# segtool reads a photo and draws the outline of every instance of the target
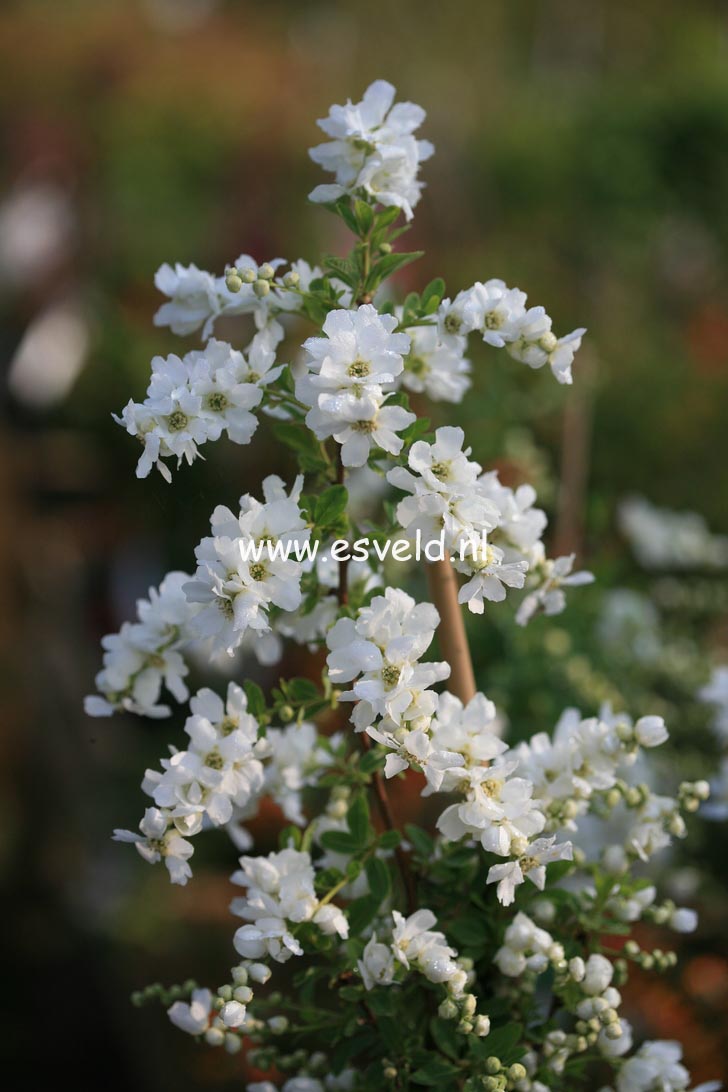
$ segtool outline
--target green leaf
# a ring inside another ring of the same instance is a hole
[[[433,1017],[430,1022],[430,1032],[436,1045],[441,1052],[451,1058],[455,1059],[459,1058],[459,1049],[463,1041],[462,1034],[457,1031],[457,1021],[449,1020]]]
[[[523,1037],[523,1026],[519,1023],[510,1023],[491,1030],[488,1036],[478,1041],[478,1047],[483,1048],[477,1052],[484,1057],[495,1056],[501,1059],[503,1065],[509,1065],[518,1060],[525,1051],[525,1045]]]
[[[423,829],[413,824],[405,824],[405,832],[408,839],[411,843],[421,858],[428,859],[431,857],[434,851],[434,842],[431,836]]]
[[[362,848],[361,843],[350,834],[342,831],[330,831],[322,833],[320,841],[323,848],[332,850],[335,852],[347,854],[353,854],[357,852]]]
[[[402,837],[399,831],[395,830],[387,830],[379,838],[378,843],[379,847],[384,850],[388,850],[396,848],[401,844]]]
[[[487,937],[487,930],[484,916],[472,913],[466,913],[461,915],[447,927],[447,931],[459,947],[482,947]]]
[[[459,1069],[438,1056],[433,1056],[429,1062],[414,1072],[410,1077],[411,1082],[427,1086],[435,1086],[450,1080],[459,1075]]]
[[[368,234],[372,227],[374,220],[374,211],[371,205],[361,200],[354,200],[354,213],[358,227],[358,233],[363,236]]]
[[[373,271],[376,275],[377,279],[377,283],[407,265],[417,260],[423,256],[424,251],[417,251],[413,252],[392,253],[384,256],[378,260]]]
[[[429,431],[431,422],[428,418],[423,417],[418,419],[408,426],[400,435],[406,444],[410,444],[423,437]]]
[[[396,221],[400,215],[402,210],[397,206],[390,206],[376,213],[376,223],[377,229],[388,227]]]
[[[316,684],[311,680],[303,677],[296,677],[287,681],[286,686],[286,690],[288,695],[293,701],[307,704],[320,698],[320,691]]]
[[[351,934],[356,935],[362,932],[373,920],[379,911],[380,901],[370,895],[366,895],[352,901],[349,905],[347,912]]]
[[[330,1056],[331,1073],[338,1074],[357,1055],[371,1049],[376,1040],[376,1034],[373,1029],[368,1027],[347,1038],[340,1038]]]
[[[336,203],[333,210],[338,214],[349,228],[354,234],[358,234],[358,227],[356,218],[350,206],[349,198],[340,198]]]
[[[315,520],[319,528],[327,528],[336,523],[345,512],[348,504],[348,492],[345,486],[338,484],[327,488],[318,498],[315,505]]]
[[[297,424],[289,422],[275,422],[272,427],[273,434],[281,442],[294,451],[303,470],[314,471],[319,470],[324,464],[319,444],[312,432],[303,423]]]
[[[377,898],[380,903],[389,895],[391,888],[391,879],[389,870],[384,861],[376,857],[372,857],[367,862],[365,868],[367,879],[369,884],[370,892],[373,898]]]
[[[436,299],[438,304],[445,297],[446,288],[444,280],[438,277],[431,281],[424,290],[421,297],[423,307],[426,307],[431,300]]]
[[[247,698],[247,708],[249,713],[258,719],[266,713],[266,703],[263,691],[259,685],[251,680],[247,680],[242,684]]]
[[[368,802],[365,793],[359,793],[354,799],[347,812],[347,824],[351,833],[351,837],[357,841],[359,847],[366,845],[369,839],[370,831],[370,822]]]
[[[366,774],[372,773],[383,766],[387,757],[378,749],[371,749],[362,756],[359,765],[362,772]]]

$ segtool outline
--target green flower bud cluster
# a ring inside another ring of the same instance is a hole
[[[131,995],[131,1003],[136,1007],[142,1007],[155,1001],[167,1007],[176,1001],[188,999],[193,991],[198,988],[198,983],[192,979],[188,979],[182,984],[165,987],[160,983],[153,983],[140,990],[134,991]]]

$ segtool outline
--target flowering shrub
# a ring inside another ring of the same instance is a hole
[[[160,718],[171,715],[170,700],[189,703],[185,737],[141,782],[149,802],[137,831],[116,831],[150,863],[164,863],[174,884],[190,881],[196,836],[222,826],[242,856],[231,881],[243,891],[233,899],[235,966],[219,988],[151,986],[136,1001],[159,997],[180,1030],[246,1058],[271,1078],[247,1085],[251,1092],[422,1087],[532,1091],[610,1086],[624,1092],[689,1088],[677,1043],[652,1041],[636,1048],[620,1007],[631,964],[662,971],[676,963],[672,951],[643,951],[626,935],[640,918],[683,933],[696,927],[694,911],[664,901],[635,868],[687,832],[684,817],[709,795],[705,782],[682,783],[676,798],[657,795],[635,774],[638,759],[668,738],[661,716],[632,719],[605,706],[589,718],[568,709],[554,728],[510,749],[501,737],[502,717],[474,683],[460,605],[479,616],[516,597],[519,624],[565,609],[565,589],[593,579],[573,570],[574,556],[547,559],[542,539],[547,520],[529,484],[513,490],[473,460],[461,428],[436,428],[412,410],[408,392],[455,404],[469,388],[468,340],[472,335],[534,369],[548,365],[559,383],[568,384],[583,330],[558,338],[543,307],[528,307],[524,293],[492,278],[448,297],[440,278],[396,305],[382,287],[389,276],[420,255],[394,250],[422,194],[419,167],[434,149],[414,136],[425,114],[414,104],[395,103],[392,85],[377,80],[359,103],[336,107],[319,123],[329,139],[310,154],[335,180],[310,194],[350,228],[356,243],[346,257],[325,256],[320,267],[240,256],[220,277],[191,266],[162,266],[155,283],[168,298],[154,321],[183,336],[202,330],[205,348],[154,360],[145,401],[129,402],[117,420],[143,445],[137,476],[157,470],[166,478],[224,433],[236,444],[250,444],[262,416],[302,471],[291,485],[269,475],[260,498],[244,495],[237,510],[216,506],[189,573],[172,572],[138,604],[138,618],[104,640],[104,662],[86,712],[103,717],[120,710]],[[230,683],[225,698],[205,688],[188,697],[186,652],[234,655],[242,646],[274,664],[286,639],[328,652],[320,686],[305,678],[285,679],[267,695],[252,681]],[[423,796],[438,798],[435,828],[396,824],[386,783],[410,770],[418,772]],[[420,602],[385,580],[384,557],[403,558],[413,540],[424,545],[432,602]],[[287,822],[277,851],[258,855],[246,826],[266,797],[278,804]],[[348,490],[356,475],[369,475],[394,491],[368,524],[354,515]],[[251,315],[257,332],[242,351],[211,337],[218,316]],[[307,320],[315,330],[294,362],[277,362],[289,317]],[[602,829],[596,854],[582,849],[579,836],[585,822]],[[427,658],[436,633],[442,661]],[[339,732],[324,731],[339,712]]]

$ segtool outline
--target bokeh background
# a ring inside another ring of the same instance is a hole
[[[424,133],[437,147],[410,239],[428,255],[398,278],[403,291],[442,273],[453,290],[500,275],[546,306],[558,332],[589,327],[572,391],[497,354],[474,350],[474,391],[459,408],[437,407],[433,420],[464,424],[479,462],[500,467],[506,481],[533,480],[550,514],[552,552],[575,549],[599,578],[555,621],[518,631],[501,608],[472,634],[479,683],[508,712],[512,739],[550,726],[567,703],[593,713],[601,701],[666,715],[673,737],[661,771],[666,783],[717,773],[721,748],[695,695],[713,662],[728,657],[728,571],[725,548],[698,528],[685,551],[676,527],[662,523],[663,561],[637,556],[620,524],[620,504],[632,493],[664,508],[701,512],[716,535],[728,533],[728,12],[721,0],[582,0],[359,3],[316,0],[5,0],[0,9],[0,342],[6,380],[0,467],[3,667],[0,850],[5,915],[4,1038],[31,1088],[68,1072],[77,1088],[184,1090],[242,1087],[241,1061],[188,1043],[159,1013],[130,1008],[129,991],[155,979],[224,981],[231,962],[230,849],[211,838],[197,848],[195,883],[180,890],[108,837],[113,826],[134,826],[141,812],[140,775],[179,734],[182,722],[89,721],[80,706],[99,665],[98,639],[132,613],[134,601],[170,567],[188,567],[212,507],[257,486],[264,473],[294,469],[260,430],[250,449],[220,444],[168,486],[158,477],[135,481],[136,448],[109,417],[131,397],[142,398],[152,354],[177,350],[176,338],[153,328],[155,268],[174,259],[219,271],[238,255],[308,257],[346,245],[334,220],[304,198],[320,177],[305,150],[318,141],[315,119],[382,76],[429,111]],[[682,1038],[695,1079],[720,1076],[728,1016],[726,826],[699,818],[660,871],[661,891],[701,910],[701,931],[681,941],[681,967],[671,976],[637,983],[630,1012],[641,1035]],[[269,683],[254,662],[242,669]]]

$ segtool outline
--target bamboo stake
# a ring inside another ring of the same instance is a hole
[[[428,583],[432,600],[440,615],[438,635],[442,657],[450,664],[451,673],[447,688],[466,705],[473,697],[477,691],[470,650],[465,630],[461,607],[458,601],[458,585],[450,557],[446,552],[444,559],[427,563]]]

